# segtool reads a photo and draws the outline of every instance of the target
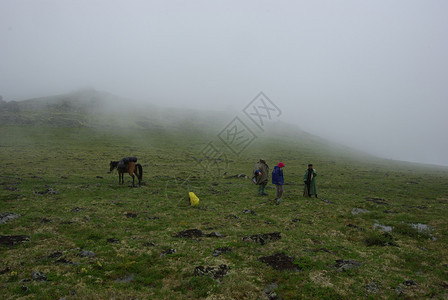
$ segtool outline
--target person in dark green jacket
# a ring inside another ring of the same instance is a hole
[[[307,169],[303,177],[304,185],[305,183],[304,191],[303,195],[306,197],[310,197],[314,194],[316,198],[318,198],[315,177],[317,176],[317,172],[314,169],[312,164],[309,164]]]
[[[255,184],[259,186],[258,191],[258,195],[263,196],[264,196],[268,195],[265,190],[268,182],[269,176],[269,167],[264,159],[261,159],[255,164],[253,172],[253,177],[252,179]]]

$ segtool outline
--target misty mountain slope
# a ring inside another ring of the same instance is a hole
[[[178,134],[198,136],[209,140],[217,137],[220,132],[225,129],[237,113],[236,112],[204,111],[185,108],[171,108],[161,107],[145,102],[141,102],[90,89],[86,89],[64,94],[38,98],[15,102],[3,102],[0,106],[0,125],[36,126],[65,127],[116,128],[132,130],[143,129],[155,132],[170,132],[170,134]],[[270,126],[268,134],[296,138],[310,137],[295,126],[291,128],[286,124],[277,123]]]
[[[187,129],[193,127],[197,130],[209,129],[227,119],[219,112],[201,112],[187,109],[167,108],[158,107],[147,102],[141,102],[90,89],[86,89],[65,94],[38,98],[21,101],[4,102],[0,103],[0,125],[35,125],[42,126],[75,127],[112,128],[116,127],[127,128],[143,128],[153,130],[159,130],[180,128]]]
[[[236,117],[244,118],[241,112],[229,111],[205,111],[182,108],[166,108],[154,105],[146,102],[131,100],[108,93],[91,89],[84,89],[65,94],[38,98],[15,102],[0,102],[0,125],[41,126],[76,128],[86,127],[91,128],[115,129],[125,133],[135,130],[168,137],[176,141],[177,136],[189,136],[189,140],[195,141],[195,146],[205,147],[208,143],[212,142],[232,157],[232,151],[223,140],[226,130],[230,129],[232,120]],[[295,145],[299,153],[312,153],[311,157],[334,155],[353,160],[361,160],[386,161],[336,143],[332,142],[302,131],[298,126],[285,123],[281,121],[268,123],[262,132],[252,126],[253,134],[256,138],[247,146],[251,153],[256,153],[260,148],[259,144],[269,138],[269,142],[262,147],[269,147],[269,143],[286,146]]]
[[[68,127],[90,127],[105,126],[113,121],[109,120],[109,117],[115,117],[119,112],[124,110],[129,103],[129,100],[108,93],[96,91],[92,89],[86,89],[64,94],[19,101],[14,103],[14,109],[9,108],[7,105],[3,105],[0,110],[0,120],[1,124],[10,125],[38,125]],[[5,103],[10,105],[12,103]]]
[[[235,143],[231,122],[236,114],[161,108],[157,110],[140,110],[124,124],[112,123],[120,116],[115,113],[70,112],[23,109],[17,116],[63,116],[72,121],[83,117],[92,126],[59,126],[54,122],[0,126],[0,158],[3,168],[0,178],[0,213],[2,233],[0,237],[0,282],[5,298],[26,297],[44,299],[70,297],[107,299],[112,298],[199,299],[263,299],[274,293],[284,299],[320,297],[324,299],[393,298],[399,294],[411,298],[425,298],[429,294],[446,299],[445,279],[448,236],[448,169],[374,158],[314,136],[283,122],[267,123],[264,131],[254,130],[255,137],[246,144]],[[280,161],[284,162],[285,191],[282,202],[275,201],[275,186],[269,182],[266,197],[257,196],[257,188],[250,179],[254,164],[260,158],[264,158],[272,169]],[[117,171],[109,173],[109,162],[125,156],[136,156],[143,169],[143,185],[131,188],[132,177],[125,173],[125,184],[119,186]],[[303,198],[303,174],[310,161],[316,167],[319,198]],[[188,192],[194,192],[200,199],[199,206],[190,206]]]

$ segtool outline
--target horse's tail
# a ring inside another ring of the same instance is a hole
[[[143,170],[141,164],[137,163],[136,166],[138,169],[138,174],[137,174],[139,181],[141,181],[143,177]]]

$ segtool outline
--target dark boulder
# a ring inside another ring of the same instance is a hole
[[[281,233],[279,232],[272,232],[274,233],[258,234],[246,237],[243,237],[243,241],[252,241],[261,245],[265,245],[267,243],[274,241],[280,240],[281,238]]]
[[[15,245],[20,244],[26,241],[30,241],[30,236],[24,235],[12,235],[10,236],[0,236],[0,245],[10,246],[14,246]]]
[[[287,270],[300,271],[301,269],[298,265],[294,264],[294,262],[295,258],[289,256],[283,253],[277,253],[275,254],[270,256],[260,257],[258,260],[268,265],[277,270]]]

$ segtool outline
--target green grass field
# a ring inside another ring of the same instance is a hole
[[[224,173],[205,170],[194,160],[207,143],[216,139],[215,129],[200,129],[191,124],[182,124],[175,128],[134,128],[130,131],[122,127],[92,128],[3,125],[0,129],[0,157],[2,168],[0,176],[0,215],[15,214],[20,216],[0,225],[0,236],[27,235],[30,239],[14,245],[0,244],[0,290],[3,299],[189,299],[193,298],[222,299],[285,299],[427,298],[448,298],[448,169],[371,158],[339,148],[333,151],[324,141],[304,134],[262,135],[238,156],[228,153],[229,161]],[[272,167],[281,160],[286,164],[284,201],[276,206],[274,185],[268,184],[269,197],[257,197],[257,187],[247,178],[229,177],[242,173],[251,175],[253,165],[262,156]],[[109,174],[109,161],[136,155],[144,171],[143,186],[130,188],[131,176],[125,175],[125,185],[118,185],[118,173]],[[302,197],[302,178],[308,162],[313,162],[318,173],[317,182],[320,199]],[[281,253],[290,256],[296,270],[278,270],[259,259]],[[244,237],[280,231],[281,238],[262,245]],[[176,237],[177,232],[199,228],[205,235],[192,237]],[[188,194],[191,190],[201,199],[198,206],[189,206]],[[215,267],[207,274],[201,274],[195,269],[200,266]],[[224,247],[229,251],[213,256],[214,250]],[[215,272],[221,264],[227,266],[222,275]],[[389,226],[392,230],[386,233],[379,226]],[[364,209],[357,215],[353,209]]]

